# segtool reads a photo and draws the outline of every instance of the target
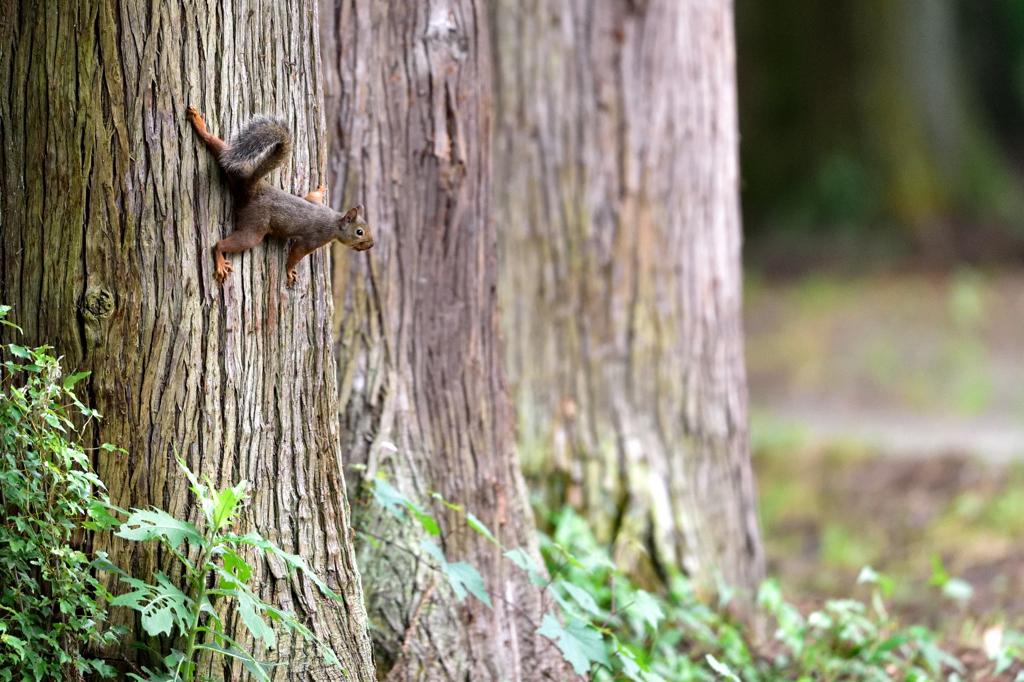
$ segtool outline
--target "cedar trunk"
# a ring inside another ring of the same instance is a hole
[[[718,569],[730,583],[752,588],[764,574],[764,563],[749,456],[747,398],[742,340],[738,144],[732,3],[727,0],[501,0],[494,10],[497,60],[496,216],[502,260],[500,289],[507,366],[516,407],[524,470],[543,488],[551,509],[568,502],[585,514],[601,539],[615,542],[617,561],[645,584],[655,585],[676,568],[707,583]]]
[[[331,330],[333,311],[324,251],[299,264],[300,285],[286,289],[286,245],[271,239],[247,253],[228,256],[236,270],[221,287],[213,278],[212,245],[232,230],[230,195],[216,164],[184,119],[189,103],[205,113],[212,132],[224,137],[255,113],[275,114],[287,121],[295,138],[292,159],[269,180],[302,195],[321,180],[324,143],[315,1],[290,0],[271,3],[91,2],[4,2],[0,22],[0,203],[0,300],[12,305],[27,344],[53,344],[68,370],[92,370],[85,387],[87,400],[105,416],[89,434],[94,445],[109,441],[127,449],[127,455],[97,451],[95,464],[115,503],[123,508],[157,506],[180,518],[198,519],[185,479],[174,460],[176,452],[222,487],[244,478],[250,482],[251,508],[244,514],[240,531],[254,530],[309,562],[343,598],[342,604],[325,599],[302,575],[289,576],[279,562],[256,562],[251,582],[266,600],[291,609],[334,647],[346,671],[325,668],[316,649],[280,632],[277,651],[256,655],[291,663],[273,670],[274,679],[374,679],[362,594],[351,542],[337,422],[337,399]],[[97,535],[92,546],[140,578],[169,567],[169,557],[155,546]],[[219,664],[206,674],[234,680],[242,673]],[[132,624],[133,612],[115,608],[112,621]],[[235,629],[238,617],[228,612],[227,627]],[[110,654],[116,664],[128,649]]]
[[[340,387],[346,448],[366,469],[352,472],[354,487],[380,474],[439,519],[446,560],[467,562],[481,571],[494,609],[471,597],[457,603],[445,577],[415,558],[423,532],[413,519],[400,523],[373,501],[362,500],[354,510],[355,526],[377,540],[360,544],[360,560],[378,663],[391,680],[571,680],[553,643],[534,634],[544,608],[538,588],[495,547],[467,527],[464,517],[437,503],[428,493],[436,491],[479,517],[506,548],[525,547],[540,563],[532,520],[514,450],[512,414],[501,362],[497,325],[496,239],[491,212],[491,56],[485,7],[477,0],[412,1],[399,3],[322,0],[321,11],[334,207],[364,202],[376,244],[366,255],[336,250],[334,271]]]

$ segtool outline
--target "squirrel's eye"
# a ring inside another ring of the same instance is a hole
[[[364,232],[362,229],[358,229],[356,232],[357,236],[363,236]]]

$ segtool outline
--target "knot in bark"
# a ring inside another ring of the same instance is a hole
[[[115,307],[113,294],[102,287],[94,287],[89,288],[86,292],[83,307],[83,315],[88,323],[95,323],[107,318],[111,315]]]

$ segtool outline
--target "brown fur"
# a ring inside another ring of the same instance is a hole
[[[215,156],[228,177],[235,203],[235,231],[215,246],[216,277],[222,282],[233,269],[222,254],[249,250],[269,235],[293,241],[287,264],[289,287],[297,281],[295,265],[308,254],[335,239],[355,250],[362,251],[374,246],[369,228],[362,216],[363,206],[355,206],[342,215],[321,203],[326,188],[322,186],[301,199],[267,183],[262,177],[283,162],[290,148],[289,137],[281,122],[265,117],[254,118],[229,144],[207,132],[202,116],[194,107],[188,107],[187,116],[200,138]]]

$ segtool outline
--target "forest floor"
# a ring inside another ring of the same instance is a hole
[[[867,590],[856,586],[857,573],[867,564],[895,579],[893,603],[902,620],[930,625],[966,644],[978,644],[986,627],[1024,628],[1024,271],[964,269],[942,274],[875,274],[863,277],[811,276],[785,282],[750,280],[746,294],[746,331],[752,419],[752,446],[771,575],[778,577],[789,597],[810,603],[829,597],[866,596]],[[973,590],[951,590],[947,595],[929,582],[940,582],[944,573],[967,582]]]

